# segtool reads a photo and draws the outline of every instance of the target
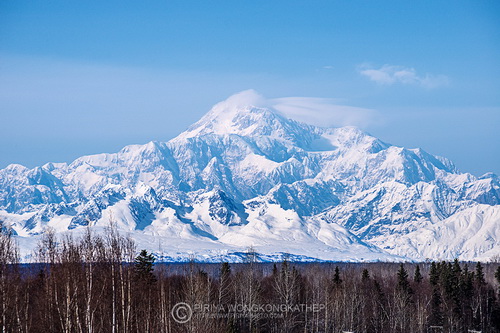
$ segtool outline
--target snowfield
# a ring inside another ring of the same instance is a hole
[[[418,149],[408,149],[387,144],[354,127],[322,128],[291,120],[271,107],[259,106],[259,96],[252,91],[245,91],[220,103],[186,131],[168,142],[151,142],[144,145],[131,145],[114,154],[101,154],[81,157],[70,163],[51,163],[31,169],[18,165],[11,165],[0,171],[0,221],[15,231],[23,259],[29,261],[39,237],[49,227],[61,235],[70,233],[77,238],[88,227],[101,234],[112,220],[122,234],[131,236],[141,248],[152,251],[163,261],[182,261],[192,257],[204,261],[242,261],[249,247],[258,252],[261,260],[281,260],[285,255],[294,260],[375,261],[442,259],[487,260],[500,255],[500,184],[497,176],[490,173],[478,178],[470,174],[459,172],[450,161]]]

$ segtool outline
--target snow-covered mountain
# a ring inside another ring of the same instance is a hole
[[[81,233],[87,226],[99,231],[113,220],[121,231],[135,238],[140,248],[147,248],[167,260],[181,260],[193,255],[203,260],[238,260],[247,248],[252,247],[266,260],[279,259],[285,252],[297,260],[397,260],[401,258],[416,259],[487,259],[500,254],[500,183],[497,175],[491,174],[478,178],[470,174],[459,173],[452,162],[419,149],[408,149],[388,144],[354,127],[325,128],[309,125],[289,119],[275,109],[250,102],[259,98],[253,91],[245,91],[220,103],[186,131],[170,141],[127,146],[117,153],[84,156],[71,163],[51,163],[31,169],[18,165],[11,165],[0,171],[0,221],[11,226],[16,233],[24,255],[28,256],[38,238],[48,226],[62,233]]]

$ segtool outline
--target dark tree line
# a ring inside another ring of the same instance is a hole
[[[143,250],[138,253],[132,239],[121,236],[112,225],[104,236],[92,234],[91,228],[78,240],[70,236],[58,238],[50,230],[41,238],[36,254],[36,263],[20,265],[15,242],[11,234],[4,229],[0,235],[0,332],[249,332],[458,332],[500,332],[500,266],[496,264],[441,262],[413,264],[374,263],[366,264],[328,263],[291,263],[286,260],[275,264],[258,264],[256,253],[249,251],[244,264],[200,264],[193,261],[183,264],[155,264],[155,257]]]

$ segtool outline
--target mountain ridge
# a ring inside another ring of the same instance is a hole
[[[421,149],[408,149],[388,144],[354,127],[322,128],[289,119],[269,105],[254,91],[246,91],[217,104],[205,116],[170,141],[126,146],[117,153],[82,156],[70,163],[50,163],[31,169],[12,164],[0,171],[0,220],[12,227],[24,244],[33,243],[48,226],[62,233],[78,233],[89,224],[101,229],[113,218],[121,231],[129,233],[139,242],[162,257],[186,258],[192,255],[207,259],[209,255],[236,258],[230,253],[239,253],[251,246],[269,258],[282,253],[324,260],[396,260],[403,258],[415,260],[445,254],[447,259],[459,258],[469,260],[500,254],[500,238],[495,231],[500,225],[500,184],[495,174],[481,177],[460,173],[449,159],[432,155]],[[479,226],[475,238],[465,231],[464,220]],[[163,245],[152,249],[148,237]],[[32,245],[24,248],[23,257],[28,258]],[[434,242],[429,250],[424,235]],[[446,239],[442,231],[453,234],[453,239]],[[459,241],[472,236],[476,242]]]

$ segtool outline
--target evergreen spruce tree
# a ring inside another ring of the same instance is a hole
[[[459,297],[460,297],[461,311],[460,316],[465,326],[469,326],[472,322],[472,311],[471,300],[473,296],[474,288],[473,284],[474,276],[473,272],[469,272],[468,265],[465,265],[462,271],[460,280]]]
[[[415,270],[414,277],[414,282],[419,283],[421,283],[423,279],[422,275],[421,274],[419,265],[417,265]]]
[[[443,323],[443,314],[441,308],[442,301],[440,292],[439,291],[437,287],[434,287],[433,290],[430,303],[431,307],[429,318],[429,324],[433,326],[441,326]]]
[[[479,285],[484,285],[486,282],[484,277],[483,268],[480,262],[477,262],[476,266],[475,275],[476,283]]]
[[[453,264],[449,266],[449,271],[448,275],[450,292],[449,290],[449,297],[452,302],[451,308],[453,316],[463,323],[464,320],[462,310],[463,306],[462,305],[463,300],[464,286],[462,282],[462,270],[459,262],[457,258],[455,258]]]
[[[140,254],[135,258],[135,262],[134,269],[137,279],[146,282],[147,284],[151,284],[156,282],[156,278],[153,273],[154,267],[155,257],[151,254],[150,254],[145,250],[141,250]]]
[[[465,265],[463,270],[462,272],[462,276],[461,281],[462,279],[462,284],[468,288],[472,289],[473,287],[473,283],[474,273],[469,271],[468,265]]]
[[[454,279],[452,264],[450,263],[443,262],[441,265],[440,276],[440,280],[442,289],[444,292],[444,296],[449,300],[453,299],[455,293],[456,287],[456,282]]]
[[[432,262],[431,265],[429,274],[429,278],[431,285],[435,286],[438,284],[439,280],[439,273],[438,268],[435,262]]]
[[[460,266],[460,264],[457,258],[454,259],[453,268],[453,273],[456,279],[459,279],[461,275],[462,270]]]
[[[370,279],[370,275],[368,270],[367,269],[363,269],[362,274],[362,281],[365,282],[369,280]]]
[[[334,278],[333,276],[333,281],[335,285],[340,285],[342,283],[342,279],[340,277],[340,273],[339,268],[337,265],[335,268]]]
[[[398,290],[408,294],[412,294],[413,292],[410,286],[410,284],[408,280],[408,274],[404,267],[405,266],[401,263],[397,274],[398,280]]]
[[[224,277],[224,278],[228,277],[231,273],[231,268],[228,262],[223,262],[221,266],[220,272],[221,278]]]
[[[229,301],[231,290],[231,267],[228,262],[223,262],[220,268],[219,284],[217,289],[218,303],[219,305],[224,304]]]

